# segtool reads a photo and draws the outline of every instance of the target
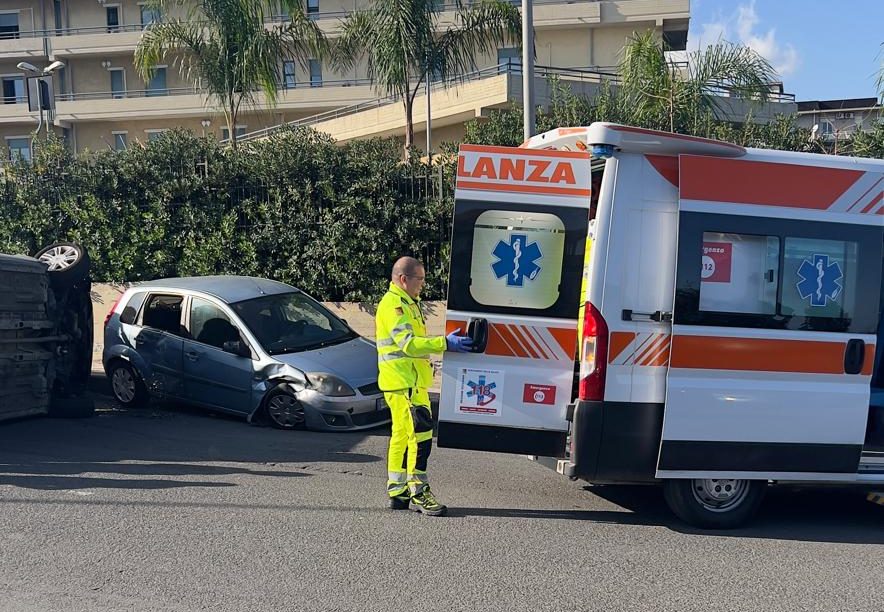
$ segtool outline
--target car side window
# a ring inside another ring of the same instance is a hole
[[[182,336],[181,316],[183,296],[155,294],[150,296],[143,311],[142,318],[142,326],[164,331],[177,336]]]
[[[189,332],[191,336],[195,341],[222,349],[225,342],[241,340],[239,331],[229,318],[220,308],[208,301],[200,298],[195,297],[191,299]]]
[[[138,292],[131,295],[122,312],[120,318],[121,322],[125,324],[134,324],[137,318],[139,310],[140,310],[148,293],[142,292]]]

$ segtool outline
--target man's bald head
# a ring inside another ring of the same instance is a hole
[[[414,299],[418,298],[425,280],[425,273],[423,264],[418,260],[412,257],[405,256],[398,259],[395,263],[392,270],[391,279],[394,284],[403,290]]]
[[[413,276],[423,276],[422,272],[424,268],[423,264],[418,260],[412,257],[404,256],[398,259],[395,263],[392,270],[391,279],[395,281],[399,278],[400,275]]]

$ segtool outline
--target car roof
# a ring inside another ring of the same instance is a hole
[[[284,283],[267,279],[244,276],[220,275],[216,276],[182,277],[155,280],[137,284],[137,289],[169,289],[199,292],[216,297],[227,303],[232,303],[264,296],[296,292],[301,290]]]

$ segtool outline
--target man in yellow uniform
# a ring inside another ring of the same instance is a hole
[[[433,370],[428,356],[447,350],[467,352],[471,345],[471,338],[453,332],[447,336],[426,337],[426,326],[421,310],[419,296],[426,276],[422,263],[412,257],[402,257],[394,264],[389,289],[378,305],[376,316],[376,337],[379,365],[379,386],[391,411],[392,423],[392,434],[389,447],[387,491],[392,509],[407,509],[410,501],[412,509],[430,516],[442,516],[447,508],[437,501],[431,492],[427,478],[427,461],[431,451],[433,422],[427,390],[433,383]]]

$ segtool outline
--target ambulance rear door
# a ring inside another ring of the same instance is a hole
[[[656,477],[806,480],[855,480],[867,425],[870,380],[875,351],[882,250],[882,173],[855,161],[816,157],[755,151],[750,159],[680,156],[680,193],[675,302],[662,438]]]
[[[564,456],[568,430],[567,411],[574,383],[577,322],[590,204],[590,157],[589,153],[462,145],[459,152],[446,323],[446,332],[472,330],[482,352],[444,354],[438,433],[438,446],[556,457]]]

